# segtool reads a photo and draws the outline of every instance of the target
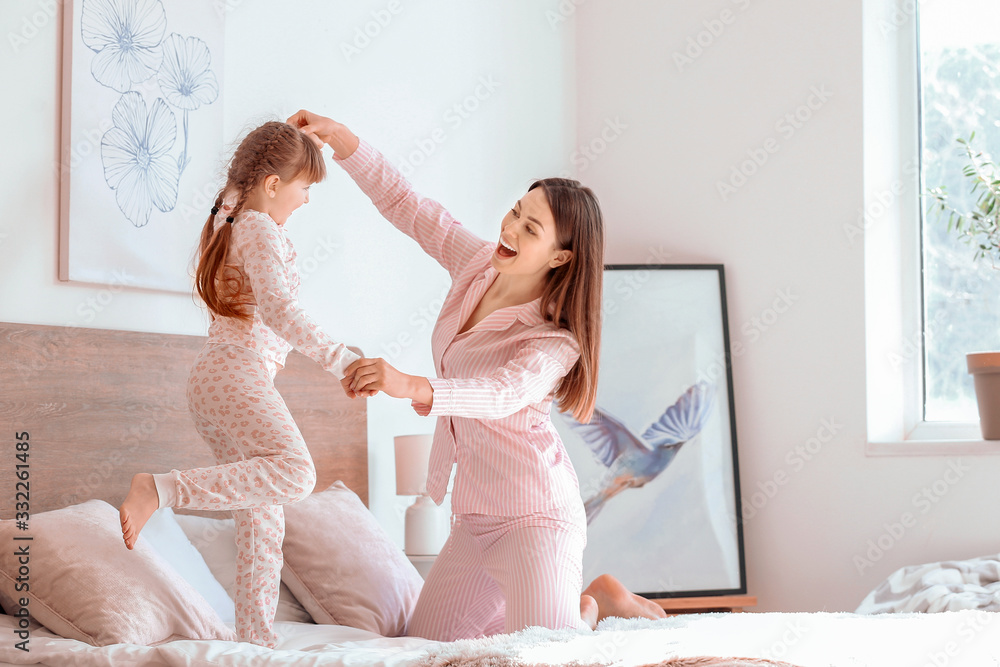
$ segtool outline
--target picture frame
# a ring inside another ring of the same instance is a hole
[[[649,598],[695,597],[746,594],[746,581],[731,359],[723,266],[715,264],[607,265],[604,274],[603,326],[596,410],[590,424],[580,424],[567,414],[554,411],[553,419],[576,471],[588,516],[588,543],[584,553],[583,576],[584,583],[605,572],[614,575],[632,591]]]
[[[59,280],[192,293],[192,269],[198,238],[220,185],[223,132],[222,87],[225,13],[218,4],[199,0],[66,0],[63,13],[61,157],[57,167],[60,185]]]

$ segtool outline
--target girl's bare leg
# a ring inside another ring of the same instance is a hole
[[[635,618],[646,618],[653,619],[666,618],[666,614],[662,608],[654,602],[630,592],[619,580],[608,574],[604,574],[596,578],[584,591],[581,597],[581,615],[583,615],[584,603],[584,598],[590,597],[596,602],[598,610],[596,622],[592,626],[608,617]]]
[[[126,547],[131,550],[134,546],[140,532],[148,520],[158,508],[159,500],[152,474],[140,473],[133,476],[128,494],[120,509],[120,518],[123,537]]]

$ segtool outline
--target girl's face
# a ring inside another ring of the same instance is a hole
[[[309,190],[311,183],[303,178],[299,177],[291,181],[283,181],[275,176],[275,182],[268,181],[264,183],[268,196],[267,204],[269,209],[267,213],[277,224],[282,225],[286,222],[291,213],[301,206],[309,201]]]
[[[544,192],[540,187],[527,192],[504,217],[499,241],[491,259],[492,265],[498,272],[510,275],[536,276],[541,280],[554,268],[569,261],[572,252],[559,248],[555,221]]]

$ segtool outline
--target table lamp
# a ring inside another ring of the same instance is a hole
[[[404,550],[407,555],[435,555],[439,553],[447,537],[442,528],[443,524],[438,506],[433,501],[428,494],[426,486],[432,439],[432,435],[404,435],[394,437],[397,495],[418,496],[413,504],[407,508],[405,515],[405,543]]]

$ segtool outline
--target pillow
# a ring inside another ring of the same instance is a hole
[[[356,494],[338,481],[322,492],[314,493],[305,500],[285,506],[286,528],[284,547],[285,566],[282,575],[289,587],[317,623],[344,625],[370,631],[387,637],[404,636],[408,620],[416,603],[423,580],[398,546],[394,544]]]
[[[214,577],[227,593],[231,601],[235,595],[235,567],[237,554],[235,532],[235,525],[233,519],[218,519],[186,514],[174,514],[175,520],[193,545],[200,553]],[[274,621],[279,622],[288,622],[313,623],[313,619],[288,588],[283,581],[279,589],[279,597]]]
[[[205,599],[160,557],[146,541],[140,539],[130,552],[122,541],[118,510],[101,500],[91,500],[81,504],[31,516],[29,532],[18,531],[13,520],[0,521],[0,543],[6,546],[0,550],[0,599],[5,608],[12,609],[21,596],[29,598],[28,610],[37,621],[56,634],[98,646],[120,643],[152,645],[179,638],[236,640],[235,633],[225,625]],[[15,591],[19,565],[28,568],[30,591],[26,593]],[[28,548],[28,564],[20,564],[13,545],[23,545]],[[14,536],[32,536],[32,541],[14,541]]]
[[[154,512],[143,528],[139,540],[146,540],[159,556],[169,563],[174,569],[180,575],[205,598],[225,623],[235,623],[235,609],[233,599],[215,577],[197,548],[191,543],[178,523],[171,508],[163,508]]]

